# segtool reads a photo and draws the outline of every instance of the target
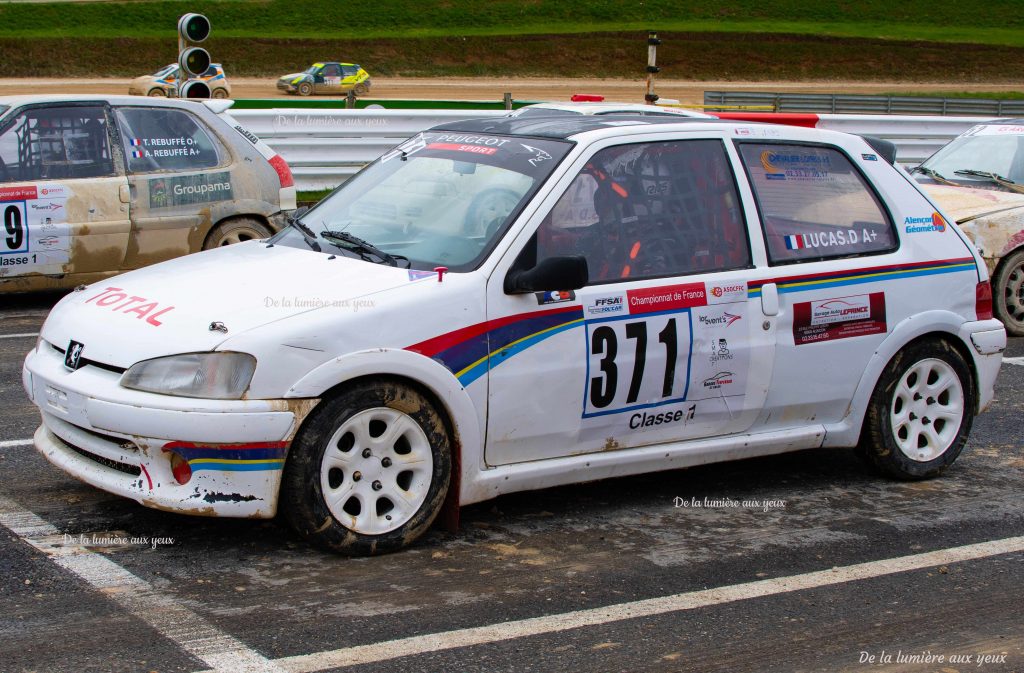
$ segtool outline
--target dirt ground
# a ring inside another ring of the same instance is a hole
[[[565,101],[575,93],[600,94],[610,100],[624,102],[642,102],[646,84],[643,80],[601,79],[516,78],[374,78],[370,98],[394,99],[409,98],[415,99],[498,100],[508,91],[518,100]],[[656,82],[655,90],[664,99],[675,99],[686,105],[701,105],[705,90],[785,92],[850,93],[909,93],[918,92],[922,95],[948,91],[987,92],[1020,91],[1020,84],[997,83],[935,83],[828,81],[785,82],[771,81],[700,81],[663,79]],[[95,79],[0,79],[0,96],[40,93],[82,93],[127,94],[129,80],[125,78],[99,78]],[[232,78],[233,96],[237,98],[290,98],[277,91],[273,78]]]

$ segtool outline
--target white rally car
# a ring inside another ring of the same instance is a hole
[[[893,165],[893,146],[830,131],[715,121],[573,115],[461,121],[423,132],[375,162],[273,239],[199,253],[75,291],[54,308],[24,366],[24,386],[43,414],[35,445],[52,463],[94,486],[167,511],[221,516],[272,517],[279,510],[306,538],[333,550],[364,555],[398,549],[420,536],[442,510],[516,491],[817,447],[854,447],[880,471],[905,480],[936,476],[958,458],[976,414],[990,404],[1007,334],[992,313],[987,267],[958,227],[949,224],[908,175]],[[922,217],[934,227],[904,226]]]

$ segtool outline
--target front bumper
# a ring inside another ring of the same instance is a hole
[[[201,400],[132,391],[119,385],[120,374],[89,364],[73,372],[64,367],[61,353],[44,341],[27,356],[23,372],[23,386],[42,413],[42,424],[33,437],[37,449],[53,464],[90,485],[158,509],[209,516],[268,518],[275,516],[281,476],[288,447],[300,422],[316,402],[308,400]],[[190,476],[184,484],[177,480],[171,465],[185,463]]]
[[[297,86],[289,82],[283,81],[277,81],[277,89],[288,92],[293,92],[297,91]]]

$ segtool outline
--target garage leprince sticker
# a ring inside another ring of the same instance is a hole
[[[149,200],[151,208],[171,207],[209,202],[229,200],[233,199],[232,186],[228,171],[212,174],[202,174],[187,176],[163,177],[149,179]]]
[[[67,219],[67,198],[71,192],[61,185],[44,184],[19,187],[0,187],[0,217],[4,229],[0,233],[0,277],[32,273],[55,274],[64,273],[64,265],[69,262],[70,235]]]
[[[879,292],[869,294],[797,303],[793,307],[794,323],[793,327],[794,343],[798,345],[883,333],[887,331],[884,293]]]

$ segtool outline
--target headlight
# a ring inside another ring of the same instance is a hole
[[[223,399],[240,399],[249,386],[256,367],[256,359],[250,354],[229,352],[209,352],[168,356],[136,363],[122,376],[120,384],[127,388],[161,394],[200,398]]]

